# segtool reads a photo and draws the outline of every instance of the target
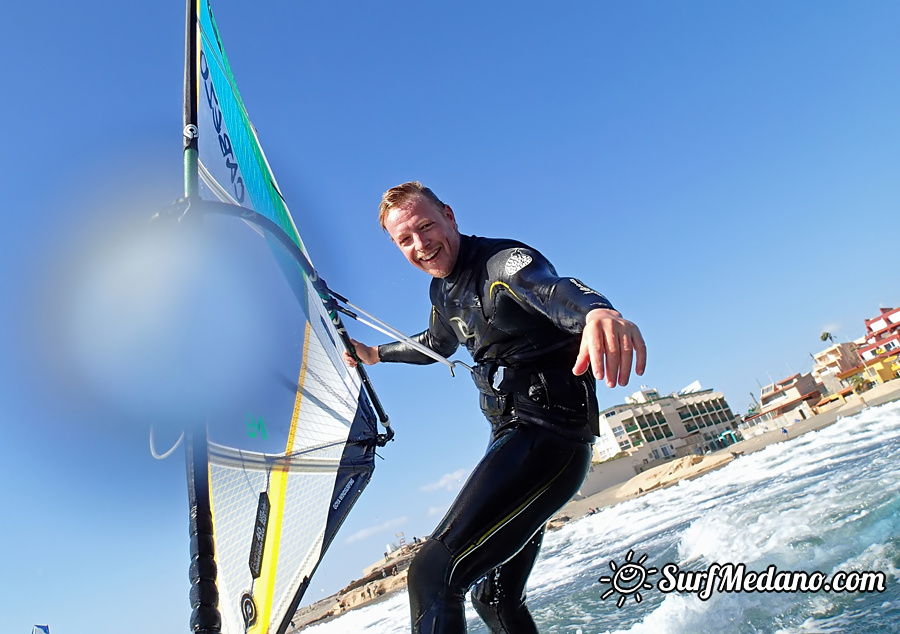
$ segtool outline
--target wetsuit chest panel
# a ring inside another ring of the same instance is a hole
[[[552,323],[542,316],[531,313],[518,304],[507,292],[495,292],[493,300],[493,310],[489,323],[491,328],[497,331],[493,339],[498,340],[503,339],[504,335],[510,338],[524,337],[530,340],[535,331],[554,328]]]
[[[483,310],[483,302],[477,291],[480,286],[478,278],[484,276],[470,275],[464,279],[452,285],[446,285],[441,289],[440,298],[440,304],[437,308],[446,322],[450,325],[458,340],[472,352],[483,339],[488,325]],[[477,269],[472,273],[478,273]]]
[[[564,340],[571,339],[572,335],[559,330],[547,317],[532,309],[528,310],[527,305],[503,279],[502,270],[488,265],[489,259],[499,252],[510,251],[512,257],[525,246],[513,241],[463,237],[464,274],[436,282],[432,288],[432,298],[435,308],[453,331],[459,342],[469,350],[476,362],[489,359],[501,359],[510,364],[521,355],[529,357],[540,350]]]
[[[480,305],[476,302],[468,304],[461,302],[455,302],[444,306],[442,312],[445,319],[450,324],[460,343],[470,348],[473,343],[483,340],[486,324],[481,314]]]

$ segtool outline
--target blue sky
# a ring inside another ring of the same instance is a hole
[[[723,392],[735,411],[745,411],[759,384],[809,369],[825,328],[848,340],[862,335],[863,319],[900,302],[893,269],[900,166],[900,44],[896,37],[900,6],[889,2],[688,2],[452,3],[372,2],[250,4],[222,0],[212,5],[242,95],[302,235],[322,275],[332,287],[404,331],[417,332],[427,324],[427,278],[407,264],[376,225],[381,192],[405,180],[421,179],[454,208],[463,232],[516,238],[539,248],[563,274],[573,274],[606,294],[643,332],[649,348],[648,371],[628,388],[601,389],[601,407],[618,403],[642,383],[668,393],[695,381]],[[0,391],[4,437],[0,450],[4,489],[0,541],[6,546],[0,632],[27,632],[33,623],[50,623],[53,633],[172,632],[188,627],[187,506],[182,452],[160,463],[148,455],[147,429],[80,389],[82,377],[59,371],[52,358],[68,316],[59,297],[77,295],[71,282],[115,234],[110,227],[142,219],[181,194],[181,105],[184,15],[180,3],[92,3],[91,8],[56,1],[7,7],[0,27],[3,139],[0,170],[5,202],[1,256]],[[427,535],[485,446],[488,433],[468,377],[451,378],[443,367],[378,366],[370,372],[398,434],[311,586],[310,599],[337,590],[375,560],[396,534]],[[351,325],[353,337],[376,344],[382,336]]]

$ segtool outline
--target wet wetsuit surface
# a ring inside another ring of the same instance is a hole
[[[464,595],[473,583],[473,604],[492,632],[529,633],[537,631],[525,604],[525,583],[537,556],[546,520],[569,500],[581,485],[589,467],[597,413],[595,382],[589,370],[579,378],[571,375],[587,313],[596,308],[613,308],[606,298],[574,278],[560,277],[542,254],[516,241],[461,236],[458,260],[449,276],[432,280],[430,294],[433,307],[428,329],[412,338],[447,357],[464,344],[476,362],[475,381],[481,396],[481,408],[492,425],[491,444],[445,516],[414,560],[408,576],[413,632],[424,634],[465,632]],[[426,364],[434,361],[404,343],[379,345],[381,361]]]

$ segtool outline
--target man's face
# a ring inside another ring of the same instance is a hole
[[[420,196],[414,196],[404,204],[390,210],[385,219],[385,227],[392,239],[410,263],[436,278],[443,278],[450,274],[458,257],[460,238],[452,208],[446,205],[442,207]]]

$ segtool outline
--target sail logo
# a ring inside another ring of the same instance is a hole
[[[256,622],[258,613],[255,602],[252,596],[249,592],[244,592],[240,599],[240,608],[242,617],[246,628],[253,626]]]
[[[355,482],[355,478],[351,478],[344,487],[338,497],[332,505],[333,510],[337,510],[338,509],[345,497],[352,487]]]
[[[250,551],[249,562],[249,566],[253,579],[259,578],[261,572],[269,515],[271,506],[267,493],[264,491],[259,494],[259,499],[256,520],[253,533]]]
[[[255,418],[251,415],[247,415],[246,422],[247,435],[254,438],[258,437],[264,440],[267,438],[265,423],[262,417]]]
[[[244,201],[246,190],[239,166],[235,158],[233,145],[227,133],[224,129],[223,115],[213,83],[210,79],[211,75],[204,50],[200,50],[200,72],[203,82],[207,103],[218,139],[219,146],[224,164],[230,175],[230,183],[236,200],[239,204]]]

